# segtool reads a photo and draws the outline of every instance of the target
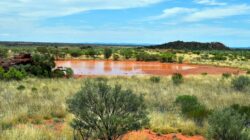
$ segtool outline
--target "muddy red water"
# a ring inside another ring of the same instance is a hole
[[[121,76],[144,75],[171,75],[175,73],[180,73],[184,75],[208,73],[206,74],[219,74],[226,73],[239,74],[244,72],[239,70],[239,69],[224,67],[209,66],[203,65],[181,64],[166,63],[154,62],[150,62],[130,61],[126,61],[92,60],[68,60],[66,61],[56,61],[56,66],[59,67],[69,67],[73,69],[75,75],[80,76]]]

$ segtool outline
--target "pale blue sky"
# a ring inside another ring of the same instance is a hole
[[[250,47],[250,0],[0,0],[0,41],[29,41],[52,42],[86,43],[142,43],[157,44],[176,40],[209,42],[214,41],[220,41],[231,47]]]

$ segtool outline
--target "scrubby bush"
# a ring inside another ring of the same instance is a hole
[[[82,89],[70,99],[67,101],[68,105],[69,111],[75,115],[75,119],[72,123],[72,127],[82,136],[82,139],[93,139],[114,140],[118,139],[122,135],[132,130],[136,130],[141,128],[148,124],[147,114],[145,106],[143,97],[135,94],[130,90],[122,90],[121,85],[109,86],[106,81],[100,81],[98,82],[92,79],[86,81]]]
[[[209,125],[208,132],[208,136],[210,139],[221,140],[249,140],[249,135],[247,134],[245,124],[244,126],[245,117],[241,115],[235,111],[231,109],[225,109],[223,110],[216,111],[210,116],[209,117],[208,121]]]
[[[151,78],[150,76],[150,81],[154,83],[159,83],[161,79],[161,78],[156,76],[152,76]]]
[[[8,50],[4,48],[0,48],[0,58],[7,58],[8,54]]]
[[[21,91],[25,89],[25,86],[24,85],[20,85],[17,87],[18,88],[16,89]]]
[[[122,49],[120,52],[121,55],[125,57],[125,59],[129,59],[133,56],[133,52],[132,49]]]
[[[25,78],[27,74],[26,73],[25,71],[20,71],[12,67],[5,73],[4,74],[4,79],[7,80],[21,80]]]
[[[105,48],[104,51],[104,55],[105,59],[109,59],[112,55],[112,49],[110,48]]]
[[[119,56],[118,54],[113,54],[113,59],[114,61],[118,61],[120,57]]]
[[[232,82],[231,82],[234,89],[239,91],[243,91],[247,89],[248,87],[249,89],[250,83],[250,78],[246,76],[240,76],[232,80]]]
[[[247,74],[250,74],[250,70],[249,71],[248,69]]]
[[[183,56],[179,56],[178,59],[178,63],[181,64],[183,63],[184,57]]]
[[[76,58],[82,56],[82,52],[78,50],[77,50],[70,52],[70,54],[71,56]]]
[[[55,69],[52,73],[52,77],[57,78],[61,78],[65,76],[65,75],[64,71],[59,69]]]
[[[223,73],[222,76],[223,78],[227,78],[231,77],[231,74],[229,73]]]
[[[243,116],[245,115],[247,120],[245,121],[250,121],[250,106],[240,106],[239,104],[235,104],[230,107],[230,108],[236,111]]]
[[[183,78],[182,74],[176,73],[173,75],[172,76],[172,81],[174,85],[179,85],[183,83],[184,82],[184,78]]]
[[[210,112],[205,106],[199,103],[197,98],[196,96],[184,95],[182,96],[178,96],[176,99],[176,103],[181,105],[181,109],[182,113],[183,114],[188,118],[190,118],[194,120],[194,121],[200,125],[202,125],[205,118],[207,118]]]
[[[0,80],[4,78],[4,75],[5,71],[1,66],[0,68]]]
[[[165,54],[161,54],[160,57],[161,62],[169,62],[170,63],[175,62],[176,56],[175,54],[169,53],[163,53]]]
[[[70,68],[66,68],[65,73],[66,73],[66,77],[68,77],[68,78],[73,76],[74,75],[74,71]]]
[[[85,55],[88,55],[86,56],[91,57],[95,59],[98,54],[98,53],[94,48],[90,48],[86,50]]]

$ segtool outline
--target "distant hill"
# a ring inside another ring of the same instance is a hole
[[[159,49],[168,49],[185,50],[230,50],[230,48],[226,46],[222,43],[218,42],[205,43],[197,42],[189,42],[179,41],[176,41],[167,43],[159,45],[144,46],[148,48]]]

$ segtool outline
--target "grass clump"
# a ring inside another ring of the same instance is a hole
[[[174,73],[176,74],[172,75],[172,81],[174,85],[179,85],[183,83],[184,82],[184,78],[183,78],[182,74],[178,73]]]
[[[25,89],[25,86],[23,85],[21,85],[17,87],[17,90],[21,91]]]
[[[248,87],[249,89],[250,83],[250,78],[246,76],[240,76],[232,80],[232,82],[231,82],[234,89],[238,91],[242,91],[247,90]]]
[[[223,73],[222,76],[224,78],[230,78],[232,75],[229,73]]]
[[[176,103],[181,105],[181,109],[182,113],[183,114],[187,117],[192,119],[199,124],[202,125],[204,120],[208,116],[210,112],[206,107],[206,106],[199,103],[197,98],[196,96],[184,95],[182,96],[178,96],[175,101]]]
[[[212,139],[221,140],[249,140],[249,135],[246,131],[246,128],[244,124],[245,118],[246,117],[241,115],[235,111],[231,109],[225,109],[223,110],[216,111],[209,117],[208,121],[209,125],[208,132],[208,137]]]
[[[151,78],[150,76],[150,81],[153,83],[159,83],[161,80],[161,78],[156,76],[152,76]]]

